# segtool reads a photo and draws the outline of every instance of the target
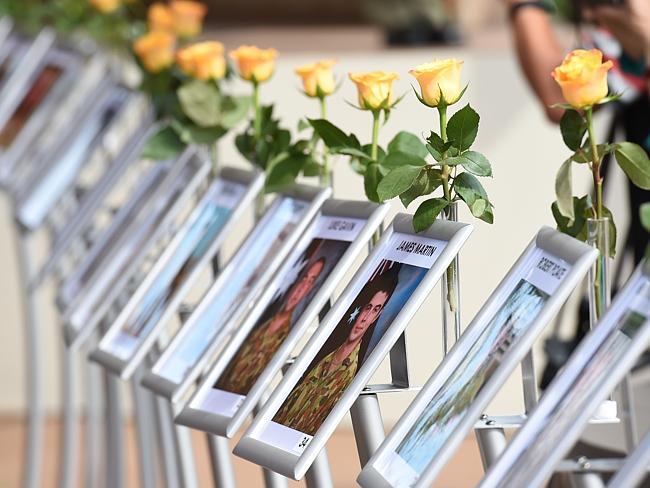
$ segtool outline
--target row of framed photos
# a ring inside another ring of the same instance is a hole
[[[192,310],[178,322],[179,310],[204,271],[210,267],[264,183],[262,174],[226,166],[210,179],[208,156],[194,146],[173,160],[147,161],[138,156],[151,130],[151,113],[139,97],[111,78],[96,83],[84,82],[87,103],[71,127],[66,86],[96,69],[80,54],[61,49],[46,32],[33,41],[8,33],[0,45],[0,76],[0,172],[15,201],[16,221],[27,231],[58,223],[50,255],[33,278],[35,287],[56,270],[59,281],[57,304],[64,323],[64,338],[71,349],[90,348],[90,358],[127,381],[139,370],[143,385],[174,403],[177,423],[231,439],[269,391],[273,391],[235,447],[235,454],[293,479],[302,478],[341,420],[368,383],[472,232],[471,225],[439,219],[425,232],[415,234],[408,214],[398,214],[357,270],[355,264],[387,216],[388,206],[331,198],[331,190],[299,184],[277,195]],[[487,406],[597,258],[595,250],[550,228],[540,229],[358,477],[361,486],[430,486]],[[541,486],[571,446],[598,405],[625,374],[650,341],[650,267],[643,263],[530,415],[503,455],[487,474],[481,486]],[[104,219],[98,218],[117,190],[125,200]],[[80,258],[68,263],[65,258],[80,240],[87,244]],[[59,114],[67,120],[37,138],[38,128],[55,122]],[[14,53],[26,58],[39,46],[39,57],[20,64]],[[347,283],[342,293],[330,304],[336,289]],[[306,340],[295,359],[291,354]],[[54,74],[50,66],[62,60]],[[17,94],[10,103],[4,94]]]

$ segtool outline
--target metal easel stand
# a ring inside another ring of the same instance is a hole
[[[635,486],[640,486],[645,476],[647,476],[650,468],[650,432],[647,432],[636,449],[630,454],[622,467],[610,481],[607,488],[627,488]]]
[[[77,355],[74,351],[68,350],[62,340],[61,347],[61,391],[62,427],[60,443],[59,486],[63,488],[72,488],[75,484],[75,469],[78,465],[79,445],[78,447],[79,419],[78,410],[76,404],[78,397],[77,385],[78,373]]]
[[[156,463],[155,450],[151,447],[157,444],[155,439],[156,435],[154,428],[154,421],[157,414],[157,406],[155,405],[153,396],[139,384],[142,375],[140,367],[134,373],[131,384],[137,435],[140,475],[140,481],[139,486],[143,488],[156,488]]]
[[[287,478],[273,471],[266,468],[262,468],[264,480],[264,486],[267,488],[288,488],[288,482]],[[254,409],[253,414],[254,416],[258,414],[261,409],[262,405],[267,401],[269,397],[269,393],[264,393],[266,394],[262,395],[257,405]],[[315,487],[319,487],[322,485],[313,485]],[[231,455],[229,451],[229,461]],[[311,488],[312,485],[308,485]]]
[[[392,382],[388,384],[372,385],[366,386],[350,409],[351,416],[357,449],[362,469],[370,458],[379,447],[385,438],[385,432],[378,397],[379,393],[401,392],[408,391],[418,391],[420,387],[410,387],[406,349],[405,335],[403,333],[390,351],[390,365]]]
[[[505,433],[505,428],[519,428],[524,421],[524,417],[519,415],[498,417],[489,417],[484,414],[474,428],[482,462],[485,472],[496,461],[507,446],[507,441]],[[521,365],[522,375],[522,386],[525,409],[526,413],[531,413],[537,404],[538,396],[533,355],[531,350],[526,355],[522,361]]]
[[[216,488],[234,488],[236,485],[234,470],[231,460],[231,451],[229,446],[229,442],[227,438],[210,434],[206,434],[206,438],[208,447],[213,485]]]
[[[101,460],[103,454],[102,445],[104,438],[102,431],[104,416],[104,405],[107,400],[102,387],[103,380],[101,367],[95,364],[88,363],[85,378],[86,405],[85,428],[85,453],[86,457],[84,485],[89,488],[97,485],[98,480],[106,480],[106,488],[113,485],[108,484],[110,471],[108,461],[103,465]],[[92,344],[99,340],[99,335],[95,332],[92,337]],[[106,456],[110,450],[105,449]]]
[[[43,443],[45,416],[42,393],[43,378],[41,361],[43,357],[41,334],[34,294],[29,285],[32,273],[30,260],[27,254],[27,242],[26,235],[19,230],[15,231],[19,234],[14,238],[18,259],[19,277],[22,286],[21,305],[24,318],[25,376],[26,406],[26,436],[23,471],[23,488],[40,488],[42,479]]]

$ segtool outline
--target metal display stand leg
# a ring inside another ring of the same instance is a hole
[[[624,465],[609,482],[608,488],[626,488],[636,486],[641,486],[644,477],[648,475],[648,469],[650,466],[650,431],[643,438],[638,446],[628,457]]]
[[[273,471],[263,467],[263,475],[265,483],[265,488],[288,488],[288,482],[287,478]],[[260,410],[262,405],[268,400],[269,394],[265,393],[260,399],[257,405],[254,410],[254,415],[258,414]]]
[[[79,421],[77,413],[76,403],[78,395],[77,388],[77,382],[76,355],[73,351],[67,350],[64,344],[61,344],[61,375],[62,397],[62,426],[60,452],[59,477],[59,486],[62,488],[72,488],[75,484],[75,469],[78,464],[78,429]]]
[[[224,437],[206,434],[211,463],[212,475],[213,483],[215,488],[235,488],[236,484],[233,466],[230,458],[231,454],[228,439]]]
[[[179,469],[175,444],[174,426],[169,421],[168,399],[154,396],[153,401],[155,406],[156,416],[156,425],[160,438],[161,459],[163,464],[162,468],[165,478],[165,485],[169,488],[181,488],[181,475]]]
[[[139,457],[140,481],[139,485],[143,488],[156,488],[156,475],[155,452],[152,448],[155,444],[155,434],[152,422],[154,420],[156,412],[153,400],[148,392],[139,384],[140,372],[136,371],[132,383],[133,400],[135,412],[135,420],[137,432],[138,449]]]
[[[372,455],[382,443],[385,437],[385,433],[377,394],[373,393],[366,394],[362,393],[357,399],[350,410],[355,438],[361,466],[363,468]]]
[[[196,465],[194,457],[191,434],[191,430],[187,427],[174,425],[172,413],[170,409],[171,405],[167,403],[169,414],[168,418],[174,430],[175,436],[175,443],[177,455],[177,464],[180,470],[181,484],[182,488],[198,488],[199,484],[196,472]]]
[[[573,488],[604,488],[605,486],[603,482],[601,477],[596,473],[592,473],[589,472],[585,473],[571,473],[571,484]]]
[[[305,475],[305,479],[307,487],[312,488],[333,488],[334,486],[327,454],[325,446],[318,455]]]
[[[487,472],[488,468],[497,460],[506,447],[507,443],[504,428],[481,428],[475,430],[477,441],[484,470]]]
[[[23,472],[23,488],[39,488],[41,484],[41,476],[44,427],[45,418],[42,394],[42,363],[43,353],[41,346],[41,332],[38,326],[38,319],[33,294],[28,287],[31,274],[30,260],[27,255],[26,247],[27,243],[24,235],[15,238],[16,250],[19,262],[19,270],[22,289],[22,308],[25,324],[24,330],[25,352],[26,430]]]
[[[87,398],[85,422],[85,453],[86,457],[85,466],[85,486],[89,488],[96,487],[99,480],[108,480],[108,463],[103,467],[101,460],[102,454],[102,444],[104,440],[102,432],[104,405],[107,400],[102,387],[103,380],[101,367],[88,361],[85,378],[86,382],[85,389]],[[108,449],[104,449],[107,456],[108,454]],[[98,339],[97,334],[94,339]],[[106,482],[106,487],[110,488]]]
[[[634,397],[631,385],[631,375],[627,374],[619,386],[620,395],[622,406],[623,425],[625,436],[627,452],[630,454],[638,443],[637,425],[636,418],[636,414],[634,410]]]
[[[106,403],[106,430],[105,434],[106,446],[106,474],[107,484],[108,488],[125,486],[125,472],[123,452],[124,440],[124,425],[122,411],[122,405],[119,379],[106,372],[102,372]],[[149,485],[142,484],[141,486],[145,487]]]

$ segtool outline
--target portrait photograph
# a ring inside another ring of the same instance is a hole
[[[518,339],[535,319],[550,296],[527,281],[522,279],[513,290],[466,355],[461,363],[434,396],[395,451],[417,474],[421,474],[428,465],[461,420],[463,416],[494,372],[514,341]],[[390,466],[384,470],[385,474],[393,471]]]
[[[352,381],[363,364],[425,275],[429,269],[383,259],[372,273],[329,337],[274,417],[272,421],[309,435],[314,435]]]
[[[311,301],[349,246],[351,242],[317,238],[312,240],[308,247],[297,259],[276,291],[275,297],[262,314],[219,379],[215,383],[214,388],[242,395],[246,395],[275,354],[293,326],[298,320]]]

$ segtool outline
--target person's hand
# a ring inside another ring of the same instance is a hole
[[[595,22],[608,30],[617,38],[623,49],[631,58],[639,60],[644,59],[650,63],[650,0],[625,0],[625,4],[621,6],[600,6],[583,9],[583,17]]]

